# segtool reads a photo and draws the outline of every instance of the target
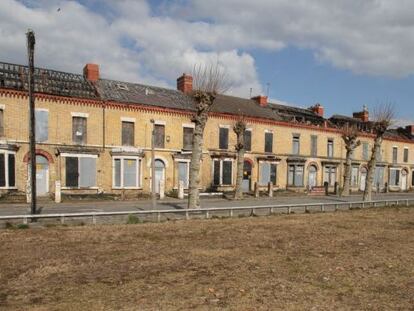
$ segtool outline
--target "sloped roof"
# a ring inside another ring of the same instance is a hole
[[[97,99],[97,95],[94,87],[89,81],[85,80],[82,75],[57,71],[39,68],[35,68],[34,73],[34,79],[35,83],[34,90],[36,92],[49,94],[53,95],[73,97],[92,99]],[[0,87],[10,89],[28,91],[28,67],[26,66],[0,62]]]
[[[313,110],[303,108],[284,105],[281,104],[269,103],[269,108],[271,108],[274,112],[276,114],[283,120],[289,122],[302,122],[316,124],[322,124],[327,120],[312,111]]]

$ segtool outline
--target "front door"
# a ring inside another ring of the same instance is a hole
[[[367,170],[364,168],[361,169],[360,184],[360,191],[365,191],[365,187],[367,174]]]
[[[244,161],[243,178],[242,186],[243,192],[249,192],[250,190],[251,179],[252,167],[251,163],[248,161]]]
[[[160,181],[164,181],[165,177],[165,166],[163,161],[157,159],[156,161],[155,159],[155,187],[156,193],[159,193],[159,189]]]
[[[312,165],[312,166],[309,167],[309,171],[308,182],[309,188],[311,189],[317,185],[317,171],[316,167]]]
[[[48,160],[44,157],[40,155],[36,156],[36,195],[39,196],[43,196],[47,195],[49,190],[48,187],[48,183],[49,169]]]
[[[407,180],[408,174],[406,170],[402,170],[401,175],[401,189],[402,191],[406,191],[407,189]]]

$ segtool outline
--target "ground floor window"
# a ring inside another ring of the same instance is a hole
[[[277,164],[263,161],[264,162],[260,162],[260,184],[262,185],[266,185],[270,182],[274,185],[276,185],[277,168]]]
[[[141,160],[137,157],[113,157],[113,188],[138,188],[142,185],[140,185]]]
[[[11,188],[15,187],[15,153],[5,151],[1,151],[3,152],[0,152],[0,188]]]
[[[337,181],[336,176],[336,170],[337,170],[336,166],[325,166],[324,183],[327,182],[329,186],[335,186],[335,182]]]
[[[375,169],[373,182],[373,186],[375,187],[379,186],[380,188],[383,187],[384,183],[384,167],[376,167]]]
[[[178,162],[178,179],[179,183],[181,180],[183,183],[184,188],[188,188],[189,184],[189,166],[190,162],[186,162]]]
[[[216,185],[232,185],[232,167],[233,161],[230,159],[217,159],[213,161],[213,184]]]
[[[395,169],[391,168],[390,171],[390,175],[389,180],[390,186],[399,186],[400,180],[400,171],[399,169]]]
[[[358,167],[354,166],[353,168],[352,166],[351,179],[351,186],[353,187],[357,187],[358,185],[359,169]]]
[[[96,164],[97,156],[89,155],[69,155],[65,157],[66,179],[66,187],[84,188],[95,187],[96,185]]]
[[[289,165],[288,168],[288,186],[302,187],[304,184],[304,165]]]

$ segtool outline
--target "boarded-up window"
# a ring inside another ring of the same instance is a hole
[[[311,138],[311,156],[313,157],[317,157],[317,137],[316,135],[312,135]]]
[[[324,182],[327,182],[329,186],[334,186],[336,181],[336,170],[337,170],[336,166],[325,166]]]
[[[293,135],[292,146],[292,154],[297,155],[299,155],[300,151],[300,135],[296,134]]]
[[[364,160],[368,160],[369,158],[369,144],[365,142],[363,144],[363,158]]]
[[[160,124],[155,124],[154,127],[154,147],[157,148],[164,148],[165,146],[165,126]]]
[[[0,154],[0,187],[5,187],[6,185],[6,175],[5,158],[5,154]]]
[[[265,152],[269,152],[269,153],[273,152],[273,133],[269,132],[266,132],[265,135]]]
[[[302,165],[289,165],[288,170],[288,184],[289,186],[302,187],[304,183],[304,166]]]
[[[8,157],[8,186],[11,187],[15,187],[15,155],[13,154],[9,154]]]
[[[139,170],[140,164],[139,166],[140,160],[137,158],[115,158],[114,161],[114,187],[123,188],[135,188],[139,186]]]
[[[115,159],[114,162],[114,186],[117,187],[121,187],[121,159]]]
[[[66,157],[66,166],[65,164],[66,172],[66,186],[69,187],[78,187],[78,179],[79,175],[78,168],[78,158],[76,157]]]
[[[400,181],[400,170],[398,169],[390,169],[390,185],[393,186],[398,186]]]
[[[185,188],[188,188],[188,183],[189,179],[188,172],[189,163],[187,162],[178,162],[178,180],[183,182],[183,184]]]
[[[334,143],[333,139],[328,139],[327,146],[327,156],[331,158],[334,156]]]
[[[398,149],[397,147],[393,147],[393,158],[392,156],[393,163],[397,163],[398,159]]]
[[[385,168],[381,166],[376,166],[374,174],[373,182],[373,186],[376,187],[379,185],[381,189],[382,185],[383,187],[384,181]]]
[[[221,171],[220,173],[221,162],[219,161],[214,161],[213,173],[213,181],[214,185],[220,185],[220,179]]]
[[[183,149],[186,150],[191,150],[192,148],[193,133],[194,129],[190,127],[183,127]]]
[[[66,162],[65,166],[66,170],[66,187],[78,187],[83,188],[92,187],[96,186],[96,158],[90,157],[66,157]]]
[[[48,140],[48,111],[40,110],[35,110],[35,131],[36,141],[39,142],[44,142]]]
[[[79,159],[79,186],[83,188],[90,187],[92,187],[96,185],[96,158],[82,157],[80,158]]]
[[[261,162],[260,167],[260,184],[262,185],[266,185],[270,182],[275,185],[276,183],[277,168],[276,164],[268,162]]]
[[[251,137],[252,135],[251,130],[246,130],[244,133],[244,146],[246,151],[251,151]]]
[[[72,137],[73,143],[78,144],[86,144],[87,140],[87,118],[83,117],[73,117],[72,120]]]
[[[228,142],[229,134],[229,130],[228,128],[220,127],[219,130],[219,149],[228,149]]]
[[[407,163],[409,158],[409,150],[410,149],[406,148],[404,150],[404,162]]]
[[[232,183],[232,161],[223,161],[223,167],[222,180],[222,184],[225,185],[231,185]]]
[[[122,145],[125,146],[134,146],[134,122],[130,122],[122,121]]]
[[[0,109],[0,136],[4,136],[4,110]]]

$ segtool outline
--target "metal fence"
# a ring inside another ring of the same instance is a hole
[[[280,205],[265,205],[249,206],[227,207],[217,207],[194,209],[177,209],[161,210],[127,211],[101,212],[65,213],[54,214],[18,215],[12,215],[0,216],[0,221],[18,220],[22,220],[25,225],[30,220],[51,219],[60,220],[61,225],[65,223],[65,220],[74,218],[81,219],[91,219],[93,224],[97,224],[97,217],[124,216],[134,215],[137,216],[151,216],[154,221],[162,222],[162,216],[173,215],[175,219],[190,219],[193,217],[208,219],[217,216],[233,217],[243,215],[253,216],[258,215],[271,215],[277,212],[290,214],[296,212],[303,212],[318,211],[322,212],[331,211],[336,211],[342,209],[377,207],[400,206],[409,206],[414,203],[414,198],[410,199],[386,200],[347,202],[298,204]]]

